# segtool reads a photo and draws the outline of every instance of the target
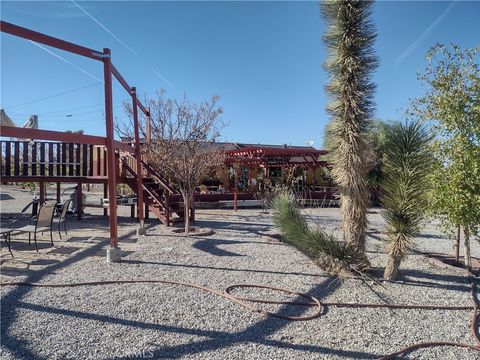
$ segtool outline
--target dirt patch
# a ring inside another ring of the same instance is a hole
[[[464,261],[464,257],[462,256],[459,257],[459,262],[456,262],[455,257],[447,254],[434,253],[430,254],[425,254],[425,255],[429,262],[438,267],[451,270],[457,269],[465,269]],[[480,259],[478,258],[472,257],[472,270],[476,271],[480,271]]]
[[[183,234],[186,236],[206,236],[214,234],[214,232],[212,229],[204,227],[195,227],[195,226],[190,228],[190,230],[189,234],[185,234],[185,232],[184,228],[176,228],[172,230],[173,233],[178,234]]]

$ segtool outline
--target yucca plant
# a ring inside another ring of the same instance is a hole
[[[296,201],[294,194],[288,191],[282,191],[274,198],[273,205],[274,213],[273,218],[276,225],[282,233],[282,239],[288,244],[296,248],[309,257],[319,266],[323,269],[333,274],[344,277],[363,271],[362,264],[363,256],[352,247],[344,243],[340,243],[333,236],[328,234],[320,228],[313,230],[308,226],[307,222],[302,216]]]
[[[414,239],[421,227],[427,204],[426,194],[428,189],[428,183],[427,176],[431,168],[431,155],[429,151],[430,136],[426,128],[418,122],[396,123],[390,126],[386,134],[386,147],[384,157],[384,179],[381,185],[383,193],[381,199],[384,210],[382,214],[386,222],[386,228],[389,241],[388,260],[384,275],[384,279],[391,280],[396,278],[401,261],[414,246]]]
[[[335,146],[332,156],[333,164],[333,174],[340,196],[343,235],[346,243],[364,255],[364,264],[369,265],[365,253],[365,247],[367,223],[367,208],[369,196],[367,181],[367,133],[373,110],[373,97],[375,87],[371,80],[372,73],[378,63],[373,51],[373,46],[376,35],[374,28],[369,19],[371,13],[372,1],[344,0],[327,1],[322,2],[322,11],[328,27],[324,38],[329,54],[324,68],[332,75],[326,89],[332,100],[326,107],[331,116],[332,130],[335,138],[332,142]]]

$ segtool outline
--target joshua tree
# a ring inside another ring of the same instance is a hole
[[[274,222],[281,232],[283,240],[288,244],[296,248],[314,261],[318,266],[332,274],[342,277],[355,276],[365,270],[362,266],[364,254],[357,252],[354,248],[347,244],[338,242],[333,235],[327,234],[324,230],[319,227],[315,229],[310,228],[307,222],[301,214],[294,194],[288,190],[283,190],[278,193],[273,202],[274,214],[273,218]]]
[[[382,213],[385,219],[387,232],[389,240],[389,255],[383,278],[389,280],[395,279],[402,259],[414,247],[414,238],[419,232],[427,204],[428,177],[427,176],[431,169],[431,153],[429,147],[430,137],[427,129],[417,122],[405,123],[395,123],[388,128],[386,134],[386,143],[384,159],[384,178],[381,184],[383,192],[381,200],[384,209]]]
[[[369,265],[365,254],[365,243],[366,239],[368,194],[366,158],[367,144],[366,135],[373,110],[374,85],[371,81],[371,75],[377,64],[377,60],[373,52],[373,45],[376,34],[369,19],[372,1],[335,0],[322,2],[322,11],[328,27],[324,37],[329,53],[325,66],[332,78],[325,88],[332,98],[326,109],[330,114],[334,134],[337,139],[333,142],[336,146],[333,152],[333,174],[340,196],[343,235],[346,243],[364,255],[364,264]]]

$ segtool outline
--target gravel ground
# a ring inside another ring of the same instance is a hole
[[[419,341],[441,340],[473,343],[470,331],[471,311],[369,309],[327,307],[320,318],[302,322],[292,322],[253,313],[220,297],[184,286],[156,284],[126,284],[67,288],[36,288],[5,286],[1,287],[1,359],[104,359],[155,358],[218,359],[373,359]],[[14,261],[4,247],[0,255],[2,280],[59,283],[124,279],[156,279],[199,284],[217,290],[235,284],[262,284],[305,292],[325,302],[348,302],[443,305],[471,305],[468,283],[461,270],[437,268],[421,254],[410,255],[402,264],[400,281],[379,284],[351,279],[341,282],[330,277],[299,252],[281,243],[270,216],[258,210],[197,210],[197,225],[215,229],[214,235],[198,237],[175,234],[155,220],[147,220],[148,236],[136,240],[135,233],[137,225],[129,216],[130,209],[120,207],[119,222],[120,245],[125,254],[121,264],[108,264],[105,260],[105,249],[108,245],[108,222],[99,209],[88,209],[83,221],[68,220],[69,235],[62,240],[56,235],[53,249],[46,237],[40,243],[40,250],[37,254],[20,235],[12,239]],[[380,277],[386,261],[382,219],[376,208],[369,213],[368,256]],[[480,353],[451,347],[417,350],[405,358],[418,359],[478,359]],[[31,198],[31,193],[2,186],[1,201],[2,220],[15,215]],[[433,224],[426,227],[418,241],[418,250],[452,254],[452,242],[440,236]],[[311,219],[338,234],[339,212],[337,208],[308,210]],[[257,304],[259,308],[284,314],[300,316],[312,313],[312,308]],[[254,289],[235,289],[234,294],[272,299],[285,299],[284,295],[270,290]],[[480,248],[476,242],[472,247],[473,256],[480,256]],[[87,195],[93,200],[101,196],[98,190]]]

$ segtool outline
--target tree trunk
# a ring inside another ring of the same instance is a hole
[[[469,270],[471,270],[471,259],[470,246],[469,231],[467,227],[464,227],[464,259],[465,267]]]
[[[190,193],[187,191],[183,192],[181,192],[182,194],[184,206],[184,218],[185,234],[189,234],[190,228],[190,218],[189,214],[190,202]]]
[[[461,229],[460,225],[457,225],[457,229],[456,244],[456,258],[455,258],[457,265],[459,262],[459,257],[460,243],[461,233]]]
[[[398,272],[402,257],[397,255],[389,254],[387,265],[384,272],[384,279],[387,280],[394,280],[397,278]]]

